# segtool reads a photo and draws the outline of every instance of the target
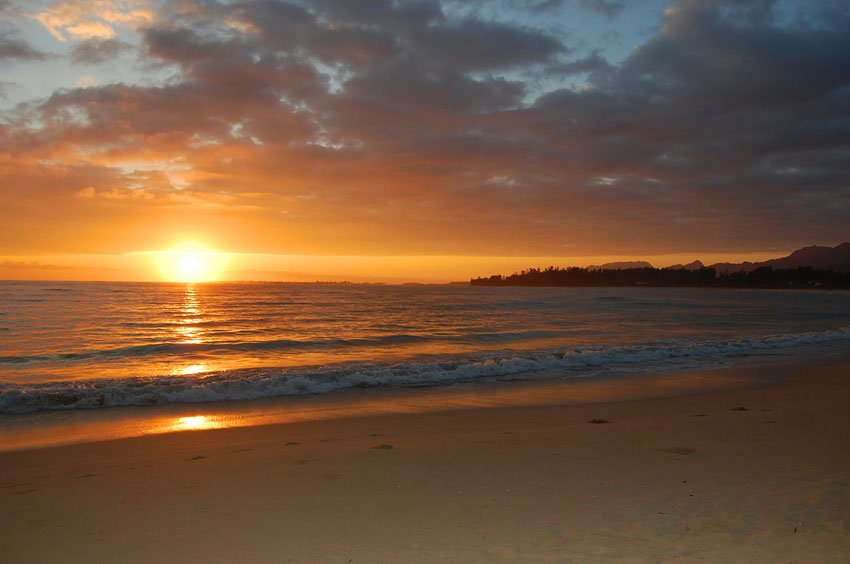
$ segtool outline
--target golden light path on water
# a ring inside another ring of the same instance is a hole
[[[205,316],[195,284],[186,284],[185,297],[178,316],[178,322],[175,327],[174,334],[176,342],[183,344],[201,344],[207,341],[201,324],[205,321]],[[198,360],[194,360],[186,364],[175,366],[171,371],[171,375],[182,376],[188,376],[206,373],[214,370],[209,364]]]

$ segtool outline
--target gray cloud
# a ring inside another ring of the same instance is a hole
[[[585,8],[592,10],[604,15],[610,19],[612,19],[620,15],[626,6],[626,0],[579,0],[580,5]]]
[[[127,50],[131,49],[131,45],[116,39],[89,39],[80,42],[73,46],[71,54],[72,59],[74,63],[98,64],[114,60]]]
[[[42,60],[46,58],[46,54],[34,48],[27,42],[17,37],[10,31],[6,31],[0,30],[0,62],[13,59],[24,60]]]
[[[442,65],[451,66],[459,70],[494,70],[549,61],[557,54],[565,49],[558,41],[543,34],[508,25],[470,20],[447,26],[431,27],[413,36],[414,47],[424,58],[439,61]]]

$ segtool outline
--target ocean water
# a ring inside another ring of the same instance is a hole
[[[664,370],[726,365],[751,357],[811,354],[813,347],[850,344],[850,293],[839,292],[645,288],[492,288],[455,285],[324,285],[249,283],[222,284],[0,282],[0,414],[245,400],[322,393],[349,388],[441,386],[465,383],[600,377],[611,372],[657,373]]]

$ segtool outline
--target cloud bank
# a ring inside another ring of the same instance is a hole
[[[332,254],[587,255],[785,249],[812,243],[834,244],[846,239],[850,205],[850,9],[844,1],[791,4],[761,1],[681,0],[667,7],[658,27],[621,61],[609,61],[601,51],[516,14],[546,14],[565,19],[576,10],[591,10],[617,23],[627,2],[479,2],[495,11],[458,12],[450,2],[367,0],[102,2],[90,13],[73,1],[52,5],[33,15],[57,43],[69,43],[68,63],[106,69],[118,57],[132,54],[138,68],[166,79],[145,82],[86,81],[92,86],[55,90],[21,104],[0,118],[0,254],[55,252],[122,252],[166,245],[178,234],[201,234],[234,251]],[[44,55],[13,28],[0,35],[0,65],[12,58],[35,70]]]

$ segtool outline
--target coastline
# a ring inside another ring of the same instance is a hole
[[[7,562],[184,561],[496,561],[797,561],[842,562],[850,550],[850,378],[850,357],[735,367],[726,374],[750,374],[753,385],[674,396],[562,405],[494,406],[414,413],[380,414],[249,427],[186,432],[0,453],[0,550]]]
[[[627,401],[704,393],[729,389],[763,385],[801,364],[830,363],[832,358],[850,357],[850,349],[842,345],[819,344],[799,357],[787,356],[778,360],[768,355],[745,356],[716,365],[660,370],[644,369],[585,374],[555,373],[540,377],[530,375],[513,380],[456,383],[440,385],[405,387],[384,386],[365,389],[349,388],[326,393],[271,397],[265,399],[45,411],[29,413],[0,415],[0,452],[52,447],[180,432],[285,424],[369,416],[396,415],[460,410],[542,406],[556,406]]]

